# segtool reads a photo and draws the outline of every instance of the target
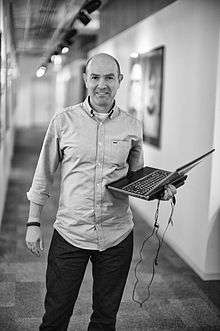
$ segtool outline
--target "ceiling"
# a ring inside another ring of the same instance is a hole
[[[68,31],[70,27],[70,22],[75,22],[71,26],[73,28],[77,31],[77,35],[73,38],[80,38],[97,33],[99,26],[99,10],[107,1],[101,1],[101,6],[95,11],[89,14],[92,19],[88,25],[83,25],[78,18],[73,21],[73,20],[85,4],[91,3],[91,0],[11,0],[11,12],[13,23],[15,45],[17,54],[25,54],[43,56],[45,57],[53,51],[61,40],[64,31]]]

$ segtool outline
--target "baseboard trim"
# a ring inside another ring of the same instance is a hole
[[[180,257],[201,279],[205,281],[212,280],[220,280],[220,273],[207,273],[203,271],[194,263],[190,257],[184,253],[180,246],[176,245],[177,244],[173,242],[172,239],[168,238],[170,239],[165,240],[166,242]]]
[[[220,273],[207,273],[203,271],[194,263],[190,257],[191,256],[186,255],[184,251],[181,249],[182,248],[175,243],[177,242],[172,241],[172,238],[166,238],[166,236],[164,240],[175,252],[201,279],[205,281],[214,280],[220,280]],[[150,226],[152,226],[152,224],[148,222],[146,218],[144,218],[139,208],[136,208],[134,202],[130,200],[131,202],[132,207],[135,211],[135,213],[141,221],[145,222]]]

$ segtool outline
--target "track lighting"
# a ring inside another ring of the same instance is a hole
[[[52,63],[53,61],[54,63],[54,60],[56,56],[57,55],[52,54],[54,55],[51,55],[51,59],[50,57]]]
[[[91,17],[90,16],[86,10],[81,10],[78,14],[78,19],[85,25],[86,25],[91,21]]]
[[[77,30],[73,28],[69,30],[68,30],[64,33],[63,38],[64,42],[71,44],[71,39],[77,34]]]
[[[62,63],[62,59],[61,55],[54,55],[53,61],[55,65],[61,65]]]
[[[57,49],[53,51],[50,55],[50,62],[54,62],[55,57],[58,56],[61,50],[58,50],[58,47]]]
[[[72,29],[67,31],[66,31],[64,35],[64,39],[68,41],[72,39],[77,34],[77,30],[76,29]]]
[[[50,53],[47,56],[46,62],[45,60],[46,65],[42,64],[38,69],[36,73],[37,77],[41,77],[45,74],[47,67],[48,63],[55,62],[53,63],[59,65],[62,63],[62,59],[58,54],[66,54],[69,50],[74,41],[74,37],[76,36],[78,32],[74,25],[78,19],[84,26],[88,25],[92,18],[91,18],[90,14],[97,10],[101,6],[102,2],[101,0],[86,0],[79,10],[74,16],[71,20],[65,22],[59,30],[56,36],[56,41],[57,39],[55,50]],[[55,39],[52,38],[54,44]]]
[[[36,75],[38,78],[43,77],[46,72],[47,67],[45,66],[47,65],[42,65],[37,69],[36,74]]]
[[[73,43],[73,42],[65,40],[63,40],[57,47],[57,49],[60,55],[61,54],[65,54],[69,52],[70,48],[70,47]]]
[[[89,14],[93,12],[99,8],[102,2],[100,1],[102,0],[95,0],[91,1],[87,1],[89,2],[83,6],[82,9],[87,11]]]
[[[134,52],[130,54],[130,57],[133,58],[138,58],[139,57],[139,53]]]
[[[69,47],[65,46],[64,46],[61,51],[62,54],[67,54],[69,51]]]

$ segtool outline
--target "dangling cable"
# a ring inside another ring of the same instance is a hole
[[[136,279],[135,284],[133,290],[132,297],[133,301],[139,304],[142,309],[143,304],[150,298],[150,287],[153,281],[155,274],[155,265],[157,266],[158,265],[158,261],[159,253],[163,243],[166,232],[170,224],[174,225],[173,224],[172,216],[173,216],[174,209],[176,202],[175,196],[174,195],[171,201],[171,211],[166,228],[165,229],[162,236],[161,240],[158,234],[159,228],[158,220],[159,214],[159,212],[160,200],[158,200],[157,206],[155,214],[155,220],[153,230],[151,234],[143,241],[139,254],[140,258],[135,267],[135,277]],[[140,301],[134,298],[137,285],[139,281],[137,274],[137,270],[138,266],[143,260],[142,252],[145,244],[155,233],[155,235],[158,241],[158,247],[156,253],[156,255],[153,261],[152,270],[152,275],[150,280],[146,288],[148,292],[147,297],[142,301]]]
[[[160,240],[160,238],[157,232],[156,231],[156,236],[158,240],[159,244],[158,246],[156,255],[155,260],[155,265],[158,265],[158,262],[159,252],[163,243],[165,235],[167,231],[170,224],[173,226],[173,222],[172,215],[173,217],[174,208],[176,203],[176,199],[174,195],[173,198],[172,197],[170,204],[171,202],[171,212],[169,218],[168,217],[168,222],[161,238]]]
[[[135,272],[135,276],[136,280],[134,286],[132,296],[133,301],[137,303],[142,307],[143,302],[140,301],[135,299],[135,292],[137,285],[139,281],[137,274],[137,270],[138,266],[143,260],[142,252],[147,241],[154,235],[155,231],[158,231],[159,226],[158,222],[159,212],[160,200],[158,200],[157,206],[155,214],[155,218],[154,225],[152,232],[147,238],[145,238],[142,244],[141,248],[139,252],[139,256],[140,258],[136,264],[134,272]],[[150,282],[151,284],[152,282],[153,278]]]

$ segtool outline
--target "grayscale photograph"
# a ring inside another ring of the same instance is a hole
[[[0,0],[0,331],[220,331],[220,0]]]

